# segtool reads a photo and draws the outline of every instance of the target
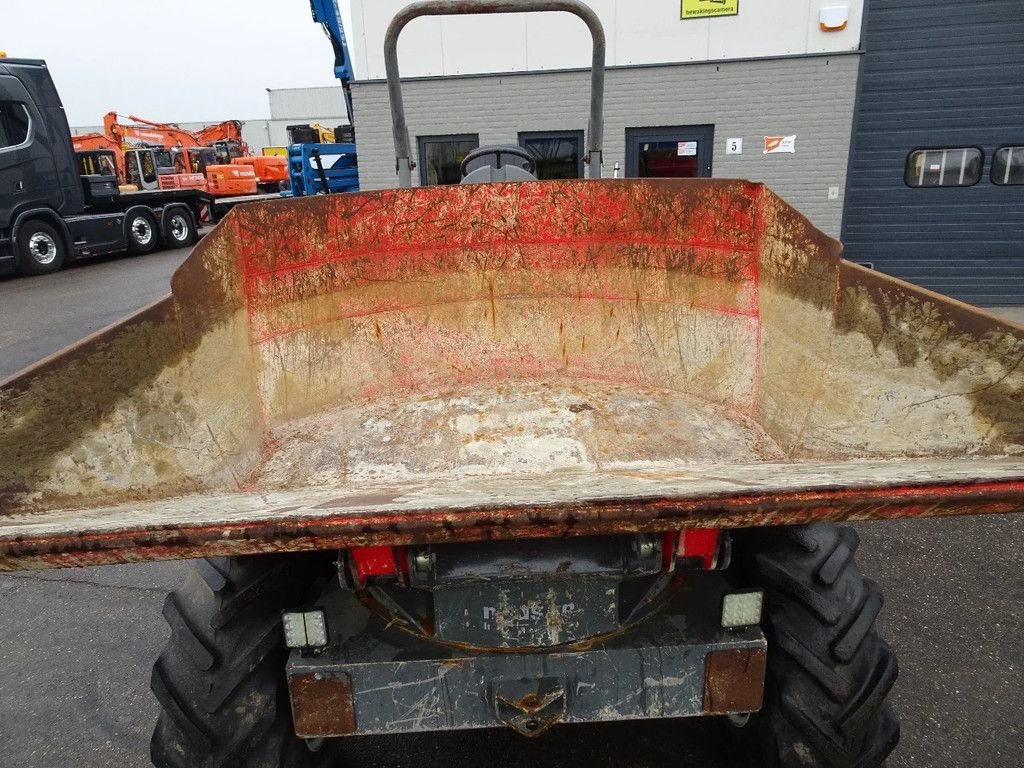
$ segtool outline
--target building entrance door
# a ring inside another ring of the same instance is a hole
[[[646,128],[626,128],[626,176],[631,177],[668,177],[672,178],[707,177],[712,176],[713,125]]]

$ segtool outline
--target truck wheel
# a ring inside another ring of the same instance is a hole
[[[789,528],[741,530],[734,533],[734,565],[743,583],[765,589],[763,626],[769,645],[767,676],[763,709],[748,720],[732,719],[736,749],[746,751],[743,764],[749,765],[749,749],[761,753],[764,766],[787,768],[818,766],[833,768],[874,768],[882,765],[899,740],[899,723],[885,700],[899,673],[895,656],[873,627],[883,601],[878,585],[864,578],[853,558],[860,541],[854,529],[824,524]]]
[[[64,239],[54,226],[42,220],[34,219],[22,223],[18,231],[16,246],[16,261],[19,272],[29,275],[40,275],[55,272],[61,269],[66,259],[66,249]]]
[[[259,556],[197,560],[184,586],[167,596],[163,611],[172,631],[167,645],[154,666],[151,687],[162,708],[151,742],[151,758],[156,768],[275,768],[317,765],[329,756],[326,748],[314,753],[294,735],[285,673],[286,651],[280,633],[280,610],[304,605],[315,577],[311,565],[325,562],[316,555]]]
[[[155,250],[158,239],[155,217],[149,212],[142,209],[129,213],[125,224],[129,253],[136,255],[143,255]]]
[[[191,213],[186,208],[179,207],[173,209],[167,216],[165,224],[164,241],[167,248],[180,248],[190,246],[196,241],[197,229]]]

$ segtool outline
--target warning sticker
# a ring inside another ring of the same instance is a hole
[[[739,0],[681,0],[681,7],[680,18],[684,20],[688,19],[738,15]]]
[[[789,136],[764,136],[763,154],[786,153],[795,153],[796,134]]]

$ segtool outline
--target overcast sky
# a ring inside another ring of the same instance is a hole
[[[307,0],[247,0],[238,3],[221,0],[133,0],[114,4],[88,0],[0,0],[0,48],[11,57],[46,59],[72,126],[98,125],[108,110],[164,122],[218,121],[224,119],[253,119],[270,117],[266,89],[335,84],[332,47],[318,25],[313,23]],[[349,0],[339,0],[345,16],[346,30],[351,35]]]

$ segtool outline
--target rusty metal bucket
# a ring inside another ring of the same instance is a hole
[[[400,190],[253,204],[238,208],[194,252],[173,278],[173,295],[0,385],[0,569],[14,569],[356,545],[661,530],[689,526],[752,526],[816,520],[1019,511],[1024,504],[1024,330],[969,307],[839,260],[839,246],[761,185],[717,180],[525,183]]]

